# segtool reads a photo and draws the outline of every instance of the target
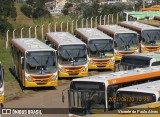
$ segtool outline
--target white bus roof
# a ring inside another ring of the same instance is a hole
[[[119,87],[118,91],[125,91],[136,92],[151,93],[157,94],[155,93],[160,92],[160,80],[156,80],[158,81],[154,81],[141,84],[131,86],[120,88]]]
[[[138,33],[136,32],[131,30],[120,26],[118,25],[100,25],[97,27],[100,27],[111,31],[115,33]]]
[[[56,51],[54,49],[48,46],[44,43],[35,38],[18,38],[16,39],[12,39],[12,44],[16,47],[21,49],[19,50],[28,51],[36,51],[45,50],[49,50]]]
[[[112,39],[113,41],[113,38],[106,34],[102,32],[95,28],[78,28],[75,30],[79,32],[84,35],[86,35],[84,36],[88,38],[88,40],[93,39]]]
[[[151,67],[143,68],[139,68],[131,70],[125,71],[121,71],[112,73],[108,73],[99,75],[92,76],[81,78],[71,80],[74,81],[79,81],[94,82],[102,82],[106,84],[107,85],[118,84],[128,82],[130,82],[146,78],[147,79],[153,77],[155,77],[160,76],[160,66],[153,66]]]
[[[83,44],[87,45],[79,39],[74,36],[71,34],[67,32],[50,32],[46,34],[50,39],[51,40],[57,41],[55,42],[59,44],[57,45],[70,45],[75,44],[73,45],[78,44]]]
[[[120,22],[120,25],[122,23],[123,24],[127,24],[141,29],[142,30],[146,30],[153,29],[160,30],[160,28],[149,25],[145,24],[135,21],[122,21],[124,22]]]

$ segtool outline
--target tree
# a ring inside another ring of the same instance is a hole
[[[10,17],[15,20],[16,20],[17,13],[16,12],[16,8],[14,6],[14,1],[12,0],[0,0],[0,33],[2,34],[8,29],[12,29],[12,27],[10,23],[9,24],[7,20],[8,18],[9,17]]]
[[[49,13],[45,6],[45,3],[51,0],[26,0],[27,5],[23,5],[21,8],[21,10],[25,16],[26,15],[28,17],[37,19],[38,18],[39,18],[45,15],[49,15]]]

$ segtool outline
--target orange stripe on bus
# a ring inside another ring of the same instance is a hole
[[[117,78],[109,80],[108,81],[109,86],[110,85],[114,84],[118,84],[128,82],[139,80],[148,79],[154,77],[160,76],[160,72],[158,70],[157,72],[153,72],[149,73],[141,74],[130,76],[123,77],[121,78]]]

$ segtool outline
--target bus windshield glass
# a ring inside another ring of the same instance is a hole
[[[160,44],[160,37],[159,39],[160,35],[160,30],[146,30],[142,31],[142,35],[141,33],[142,39],[142,43],[147,46],[159,46]]]
[[[116,103],[118,108],[124,108],[138,105],[143,104],[154,102],[156,101],[156,96],[154,94],[139,92],[135,92],[123,91],[119,91],[117,94],[116,100],[119,102]]]
[[[93,110],[102,110],[100,111],[105,112],[106,105],[105,100],[105,88],[103,83],[99,83],[95,82],[96,83],[86,82],[72,82],[69,92],[69,109],[70,113],[78,115],[92,114],[97,113]]]
[[[113,40],[109,39],[95,39],[97,40],[93,40],[89,41],[88,47],[89,45],[88,49],[89,47],[88,51],[89,49],[89,57],[92,58],[98,58],[96,59],[103,58],[109,58],[113,57],[113,44]],[[112,56],[108,56],[111,55],[112,55]]]
[[[87,50],[85,45],[62,45],[64,46],[60,46],[59,49],[59,64],[64,65],[70,66],[85,65],[87,62]]]
[[[56,56],[55,52],[51,51],[44,51],[38,52],[32,51],[34,52],[28,52],[26,55],[26,71],[28,71],[28,73],[35,74],[47,74],[56,72],[57,68],[56,63]]]
[[[132,51],[138,49],[138,38],[136,33],[118,33],[117,35],[116,33],[114,40],[115,38],[115,49],[121,51]]]

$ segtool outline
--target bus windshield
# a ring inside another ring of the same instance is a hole
[[[89,57],[92,58],[98,58],[96,59],[103,58],[109,58],[113,57],[113,40],[107,39],[109,40],[105,39],[95,39],[97,40],[93,40],[89,41],[89,45],[88,43],[89,49]],[[112,54],[112,56],[109,56],[109,54]]]
[[[55,52],[51,51],[46,51],[38,52],[32,51],[34,52],[28,52],[26,55],[26,70],[28,73],[35,74],[43,74],[52,73],[56,72],[57,68],[56,63],[56,56]]]
[[[120,108],[124,108],[138,105],[143,104],[154,102],[156,101],[156,96],[154,94],[139,92],[134,92],[124,91],[121,91],[117,92],[116,100],[119,101],[115,104],[117,105],[116,107]]]
[[[96,110],[102,110],[100,111],[105,112],[106,105],[105,100],[105,87],[104,83],[94,82],[96,83],[86,82],[72,82],[71,85],[69,92],[69,109],[70,113],[78,115],[92,114],[97,112],[93,111]]]
[[[138,39],[137,34],[131,33],[119,33],[117,34],[116,34],[114,39],[115,41],[115,49],[121,51],[132,51],[138,49]]]
[[[159,46],[160,44],[160,37],[159,39],[160,35],[160,30],[146,30],[142,31],[142,35],[141,33],[142,39],[142,43],[147,46]]]
[[[59,49],[59,64],[64,65],[70,66],[85,65],[87,62],[87,50],[85,45],[62,45],[64,46],[60,46]]]

